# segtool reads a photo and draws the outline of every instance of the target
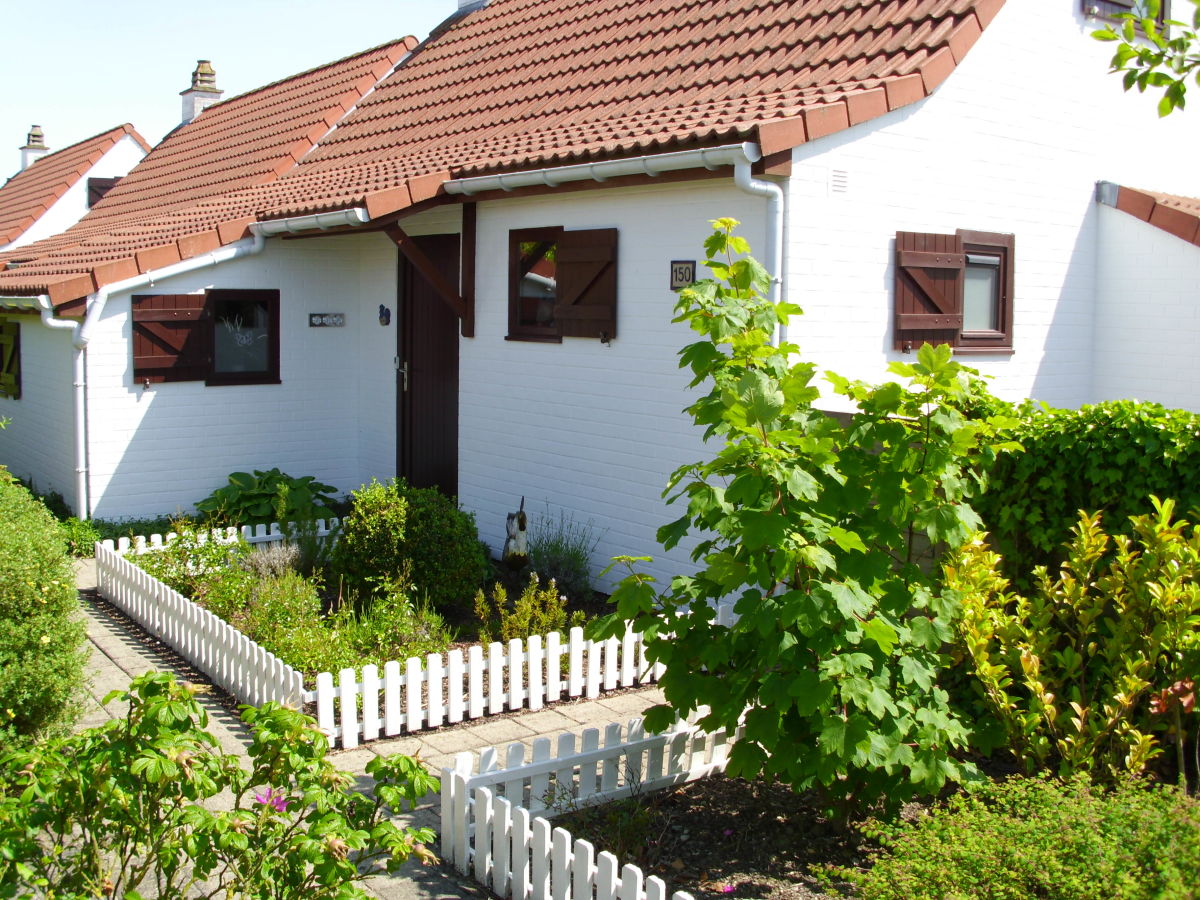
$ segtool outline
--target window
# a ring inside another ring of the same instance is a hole
[[[1012,296],[1015,247],[1013,235],[961,230],[952,235],[900,232],[896,234],[895,348],[907,351],[926,343],[952,345],[958,353],[1012,352]]]
[[[21,397],[20,333],[18,321],[10,319],[0,318],[0,396],[17,399]]]
[[[584,337],[610,340],[616,336],[616,269],[617,229],[568,231],[558,227],[513,230],[510,234],[509,340],[559,342],[564,337]]]
[[[279,292],[271,290],[211,290],[204,294],[166,295],[139,295],[133,297],[133,368],[135,382],[203,381],[211,386],[279,383]]]
[[[1122,20],[1115,20],[1116,16],[1127,14],[1141,16],[1146,12],[1144,0],[1081,0],[1083,12],[1089,16],[1113,20],[1119,25]],[[1170,18],[1170,0],[1161,0],[1160,10],[1156,20],[1160,26]],[[1140,24],[1135,22],[1135,28],[1140,34],[1141,30]]]

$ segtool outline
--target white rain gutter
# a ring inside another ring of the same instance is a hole
[[[56,318],[49,296],[11,298],[18,305],[31,307],[34,300],[40,310],[42,322],[49,328],[73,330],[73,386],[75,438],[76,514],[83,518],[90,518],[92,514],[88,460],[86,349],[110,296],[152,286],[157,282],[236,259],[262,253],[268,235],[364,224],[369,218],[363,208],[250,224],[252,237],[235,242],[207,253],[104,286],[88,296],[84,321],[78,322]],[[10,298],[0,298],[0,305],[8,303]]]
[[[733,166],[734,183],[743,192],[767,199],[768,243],[763,264],[772,277],[769,298],[777,303],[782,295],[782,274],[786,261],[784,257],[785,195],[780,185],[752,177],[752,165],[762,157],[759,146],[749,141],[737,144],[653,155],[450,180],[442,185],[448,194],[468,196],[489,191],[508,191],[534,186],[556,187],[569,182],[589,180],[599,182],[623,176],[643,175],[653,177],[665,172],[701,168],[714,170],[722,166]],[[776,343],[783,337],[776,331]]]

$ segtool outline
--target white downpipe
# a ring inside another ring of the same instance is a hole
[[[753,178],[750,161],[734,163],[734,180],[737,187],[745,193],[766,198],[768,203],[767,216],[768,243],[764,266],[771,275],[769,299],[774,303],[778,303],[782,296],[782,275],[785,263],[785,251],[784,230],[786,218],[784,214],[785,194],[781,186],[776,183]],[[786,329],[781,326],[776,328],[773,342],[778,345],[787,338]]]

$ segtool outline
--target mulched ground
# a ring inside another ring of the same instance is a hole
[[[831,900],[849,895],[844,884],[833,877],[827,889],[814,876],[832,866],[860,867],[866,863],[872,845],[856,833],[826,819],[810,794],[797,794],[783,786],[715,776],[632,801],[570,812],[555,819],[554,824],[613,853],[624,863],[631,862],[668,882],[671,890],[685,890],[699,900],[736,897],[763,900]]]

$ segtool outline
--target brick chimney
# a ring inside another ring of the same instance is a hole
[[[195,119],[204,109],[220,100],[224,92],[216,87],[215,73],[209,60],[197,60],[197,68],[193,71],[191,86],[180,94],[182,98],[182,124],[186,125]]]
[[[21,161],[20,170],[24,170],[38,159],[48,154],[49,150],[45,145],[43,131],[39,125],[32,125],[27,137],[26,145],[21,148]]]

